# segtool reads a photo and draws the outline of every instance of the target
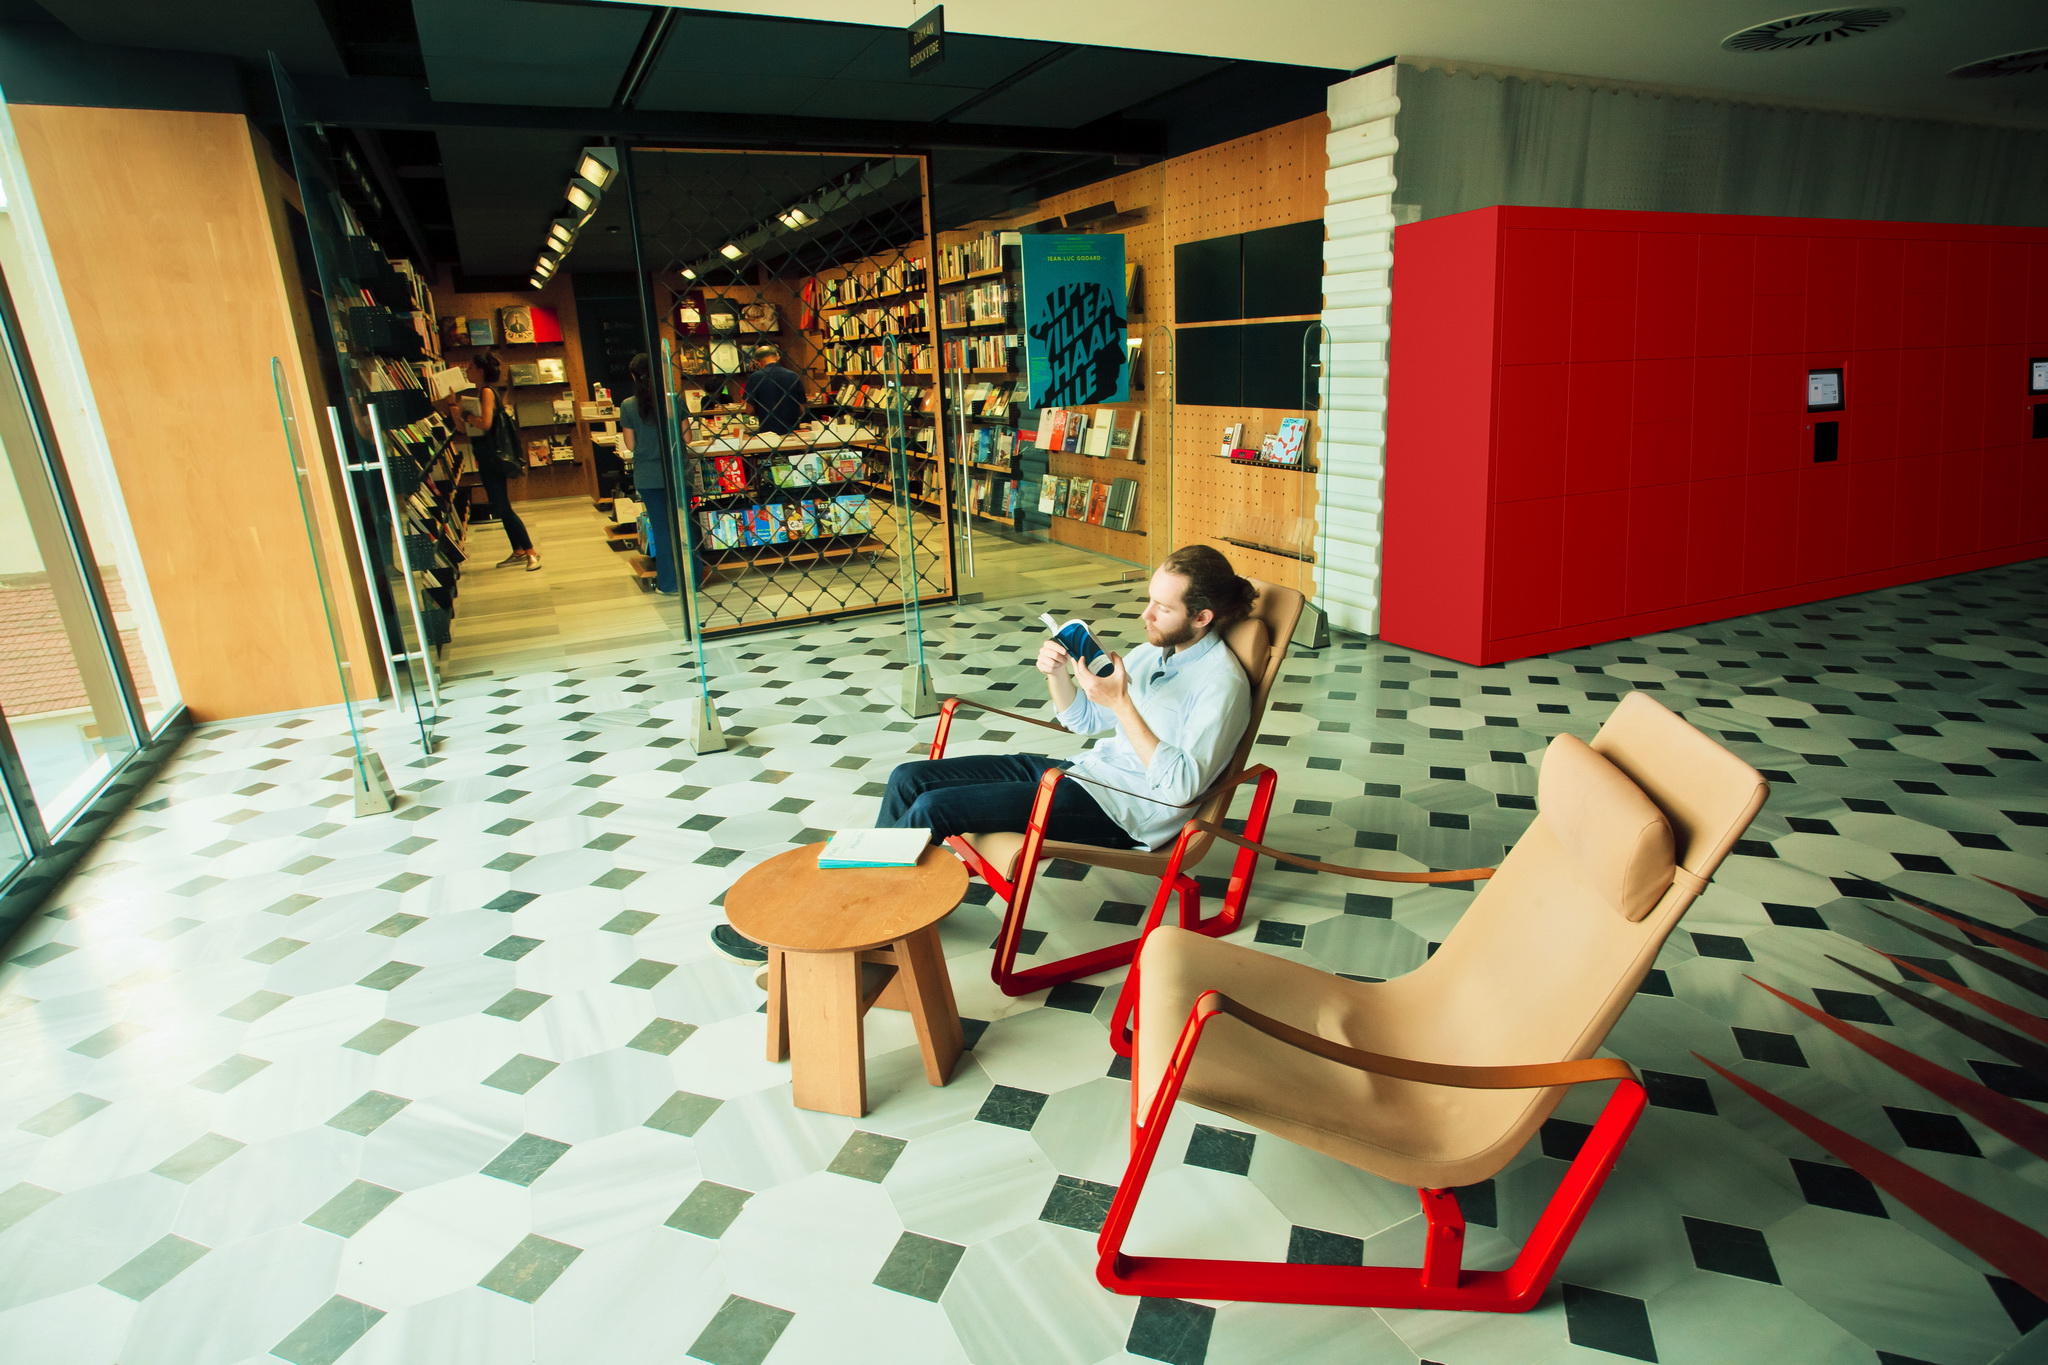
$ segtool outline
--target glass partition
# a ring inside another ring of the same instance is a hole
[[[366,566],[391,694],[414,727],[423,753],[435,748],[439,698],[434,651],[448,642],[453,587],[463,559],[461,515],[454,493],[463,453],[428,394],[429,377],[440,368],[432,301],[415,270],[385,254],[363,229],[316,129],[300,120],[292,83],[273,58],[273,70],[328,331],[339,365],[338,404],[328,414],[352,521]]]

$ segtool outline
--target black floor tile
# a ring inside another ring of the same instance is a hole
[[[1042,1221],[1094,1234],[1101,1231],[1116,1187],[1062,1174],[1057,1179],[1039,1216]]]
[[[1562,1288],[1569,1338],[1573,1344],[1653,1363],[1659,1359],[1645,1304],[1640,1299],[1567,1283]]]
[[[1710,1115],[1717,1113],[1709,1086],[1703,1078],[1643,1069],[1640,1073],[1650,1104],[1659,1107]]]
[[[1299,1226],[1291,1228],[1287,1261],[1296,1264],[1343,1265],[1362,1265],[1364,1240],[1342,1234]]]
[[[1206,1305],[1175,1299],[1148,1298],[1140,1300],[1125,1347],[1130,1354],[1175,1365],[1204,1365],[1216,1309]]]
[[[1738,1027],[1731,1029],[1742,1055],[1750,1060],[1797,1067],[1809,1066],[1796,1039],[1789,1034]]]
[[[1983,1153],[1960,1119],[1951,1114],[1884,1105],[1884,1111],[1907,1146],[1921,1150],[1981,1158]]]
[[[1804,1198],[1811,1205],[1874,1217],[1889,1218],[1889,1213],[1875,1186],[1863,1175],[1845,1166],[1791,1158],[1790,1162]]]
[[[1781,1282],[1763,1232],[1757,1229],[1688,1217],[1683,1222],[1695,1263],[1700,1269],[1775,1284]]]
[[[2020,1066],[1969,1058],[1968,1064],[1986,1087],[2011,1098],[2034,1102],[2048,1103],[2048,1078]]]
[[[1100,1001],[1105,988],[1098,985],[1075,981],[1060,983],[1049,989],[1045,1002],[1047,1007],[1082,1013],[1091,1013]]]
[[[1035,1123],[1048,1097],[1044,1094],[1001,1085],[995,1085],[974,1118],[979,1121],[1028,1131]]]
[[[1816,987],[1813,993],[1820,1008],[1832,1016],[1849,1022],[1888,1025],[1892,1022],[1877,998],[1867,994]]]
[[[1196,1124],[1184,1159],[1186,1164],[1242,1176],[1248,1175],[1257,1136],[1250,1132]]]

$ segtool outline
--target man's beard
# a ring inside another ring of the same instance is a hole
[[[1169,634],[1156,631],[1150,626],[1146,625],[1146,635],[1148,643],[1164,650],[1177,649],[1196,640],[1200,634],[1200,629],[1184,622],[1182,627],[1176,632]]]

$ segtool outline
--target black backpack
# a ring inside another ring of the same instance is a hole
[[[507,478],[522,477],[528,468],[522,454],[518,428],[509,410],[509,404],[502,394],[497,394],[495,403],[496,411],[492,424],[487,430],[472,437],[472,448],[479,471]]]

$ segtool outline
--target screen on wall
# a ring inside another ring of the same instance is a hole
[[[1124,240],[1121,234],[1026,234],[1021,239],[1028,407],[1071,407],[1129,400]]]
[[[1808,371],[1807,382],[1806,409],[1810,412],[1842,410],[1844,406],[1843,373],[1842,369],[1818,369]]]
[[[2030,377],[2029,392],[2035,394],[2048,394],[2048,358],[2034,358],[2029,361]]]

